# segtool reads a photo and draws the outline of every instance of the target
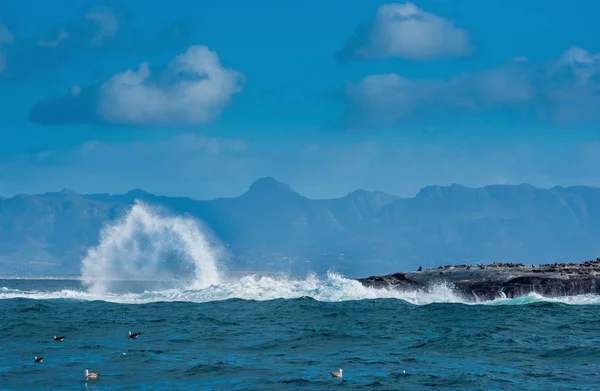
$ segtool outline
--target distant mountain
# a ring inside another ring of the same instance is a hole
[[[543,189],[524,184],[516,186],[495,185],[472,189],[459,185],[425,187],[413,198],[401,198],[381,192],[358,190],[340,198],[320,200],[309,199],[295,192],[291,187],[272,178],[260,178],[240,197],[200,201],[182,197],[157,196],[138,189],[121,195],[101,194],[81,195],[68,190],[37,195],[20,195],[0,200],[0,274],[77,274],[85,249],[98,243],[100,227],[126,214],[136,200],[157,206],[175,215],[189,215],[195,217],[229,248],[233,256],[228,265],[235,269],[280,270],[292,272],[323,271],[332,268],[350,275],[368,275],[449,263],[508,261],[532,263],[586,259],[600,254],[600,189],[579,186]]]

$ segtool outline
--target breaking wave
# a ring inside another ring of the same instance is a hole
[[[355,280],[346,278],[336,273],[329,273],[323,277],[311,273],[305,278],[297,279],[284,275],[273,276],[254,274],[246,275],[240,278],[223,278],[220,283],[199,289],[184,289],[174,288],[158,290],[145,290],[136,292],[126,291],[97,293],[83,289],[70,289],[54,291],[26,291],[6,287],[0,288],[0,299],[25,298],[41,300],[54,299],[87,300],[99,300],[118,303],[135,304],[158,302],[207,302],[234,299],[253,300],[260,301],[280,299],[293,299],[309,297],[318,301],[331,302],[376,299],[397,299],[413,305],[426,305],[436,303],[458,303],[472,305],[520,305],[541,302],[548,302],[578,305],[600,304],[600,295],[586,295],[566,297],[550,298],[535,294],[509,299],[497,299],[492,301],[472,302],[463,299],[452,285],[441,284],[432,286],[428,291],[402,291],[394,289],[382,289],[366,287]],[[130,282],[123,282],[124,287]]]
[[[211,244],[196,222],[190,218],[161,216],[158,211],[140,202],[136,202],[127,215],[112,225],[106,226],[101,232],[99,245],[89,250],[81,265],[82,279],[90,292],[96,295],[108,294],[114,281],[123,280],[167,280],[179,282],[181,288],[203,288],[219,283],[219,274],[217,263],[219,251],[215,243]]]

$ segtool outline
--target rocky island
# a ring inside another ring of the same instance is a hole
[[[564,263],[544,264],[537,266],[529,266],[519,263],[494,263],[486,265],[451,265],[412,272],[397,273],[383,276],[374,276],[357,280],[364,285],[377,288],[391,288],[403,290],[427,290],[433,285],[443,283],[451,283],[466,300],[473,301],[492,300],[498,298],[512,298],[534,293],[549,297],[571,296],[586,294],[600,294],[600,258],[579,263]]]

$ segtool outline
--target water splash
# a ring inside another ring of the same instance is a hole
[[[188,289],[174,288],[136,291],[131,289],[132,282],[125,281],[113,282],[116,288],[108,292],[103,292],[100,296],[94,290],[82,291],[74,289],[66,289],[44,292],[0,288],[0,299],[23,297],[35,299],[54,299],[101,300],[120,303],[137,304],[156,302],[208,302],[232,299],[238,299],[262,301],[280,299],[294,299],[306,297],[325,302],[337,302],[376,299],[399,299],[412,304],[423,305],[434,303],[460,303],[464,302],[451,286],[442,284],[432,286],[426,291],[403,291],[392,289],[367,287],[355,280],[346,278],[339,274],[330,272],[323,276],[310,273],[304,278],[294,278],[284,273],[273,275],[249,274],[238,277],[223,276],[218,284],[199,289]],[[120,285],[123,289],[118,289]]]
[[[531,294],[517,298],[475,302],[464,300],[451,284],[436,284],[425,290],[409,290],[383,289],[366,287],[355,280],[345,278],[337,273],[329,273],[323,277],[311,273],[304,278],[293,278],[285,274],[273,275],[250,274],[235,278],[222,276],[218,284],[213,284],[204,288],[196,289],[171,288],[165,289],[134,291],[124,288],[120,293],[114,290],[97,295],[92,291],[79,290],[75,288],[52,291],[22,290],[6,287],[0,288],[0,299],[25,298],[41,300],[54,299],[89,300],[102,300],[110,302],[129,304],[140,304],[156,302],[195,302],[199,303],[233,299],[240,299],[261,301],[279,299],[293,299],[308,297],[325,302],[336,302],[377,299],[397,299],[413,305],[425,305],[437,303],[454,303],[458,304],[502,306],[507,305],[525,305],[538,302],[549,302],[573,305],[600,305],[600,295],[582,295],[578,296],[549,298],[536,294]],[[126,288],[131,286],[130,282],[116,282]]]
[[[190,218],[161,216],[158,211],[140,202],[136,202],[127,215],[112,225],[106,226],[101,232],[98,246],[89,250],[82,262],[81,272],[83,281],[89,292],[97,296],[107,295],[114,281],[119,280],[161,280],[180,281],[184,289],[201,289],[219,283],[219,272],[217,266],[219,251],[204,235],[195,221]]]

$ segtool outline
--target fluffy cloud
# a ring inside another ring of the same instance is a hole
[[[30,117],[33,121],[45,124],[60,123],[103,123],[137,125],[202,125],[214,120],[230,102],[233,95],[242,91],[245,77],[236,70],[223,68],[216,53],[203,46],[190,46],[186,52],[174,58],[161,74],[154,78],[147,62],[142,63],[138,70],[129,70],[115,75],[101,85],[75,89],[65,97],[40,102],[31,110]]]
[[[582,84],[588,83],[592,77],[600,71],[600,54],[592,54],[581,48],[577,47],[573,47],[563,53],[557,64],[557,67],[553,70],[560,70],[561,67],[568,67],[574,76],[577,77]]]
[[[455,27],[453,23],[443,18],[422,10],[412,3],[408,2],[404,4],[388,4],[380,6],[377,10],[374,21],[359,26],[352,37],[347,41],[346,45],[338,54],[339,60],[360,59],[377,59],[387,57],[400,57],[415,60],[428,60],[452,57],[461,57],[469,55],[473,50],[468,33],[463,29]]]
[[[369,128],[402,126],[417,118],[433,117],[438,114],[458,115],[468,112],[496,109],[511,109],[534,114],[539,119],[559,124],[570,124],[600,121],[600,115],[596,109],[600,103],[600,54],[592,54],[580,48],[571,48],[562,55],[560,59],[547,66],[536,67],[521,59],[516,59],[505,66],[458,76],[448,79],[408,79],[394,73],[368,76],[357,83],[349,85],[345,92],[347,104],[345,113],[341,120],[341,126],[347,128]]]
[[[448,80],[436,79],[421,79],[411,80],[394,73],[390,74],[368,76],[355,85],[349,85],[346,90],[348,105],[343,121],[344,127],[394,126],[410,120],[415,117],[426,116],[434,112],[478,110],[516,106],[528,101],[533,97],[534,90],[529,79],[512,66],[455,77]]]
[[[600,113],[597,109],[600,105],[600,53],[593,54],[579,47],[573,47],[563,53],[560,59],[546,69],[540,77],[539,85],[537,91],[537,97],[540,103],[537,111],[542,118],[565,126],[586,123],[596,123],[600,121]]]
[[[234,70],[223,68],[216,53],[203,46],[192,46],[184,53],[176,57],[169,65],[158,81],[150,81],[151,74],[147,63],[142,63],[138,71],[129,70],[114,76],[102,86],[100,97],[100,113],[105,120],[112,123],[122,123],[136,125],[173,124],[205,124],[215,118],[230,101],[232,95],[241,91],[244,79],[242,74]]]

